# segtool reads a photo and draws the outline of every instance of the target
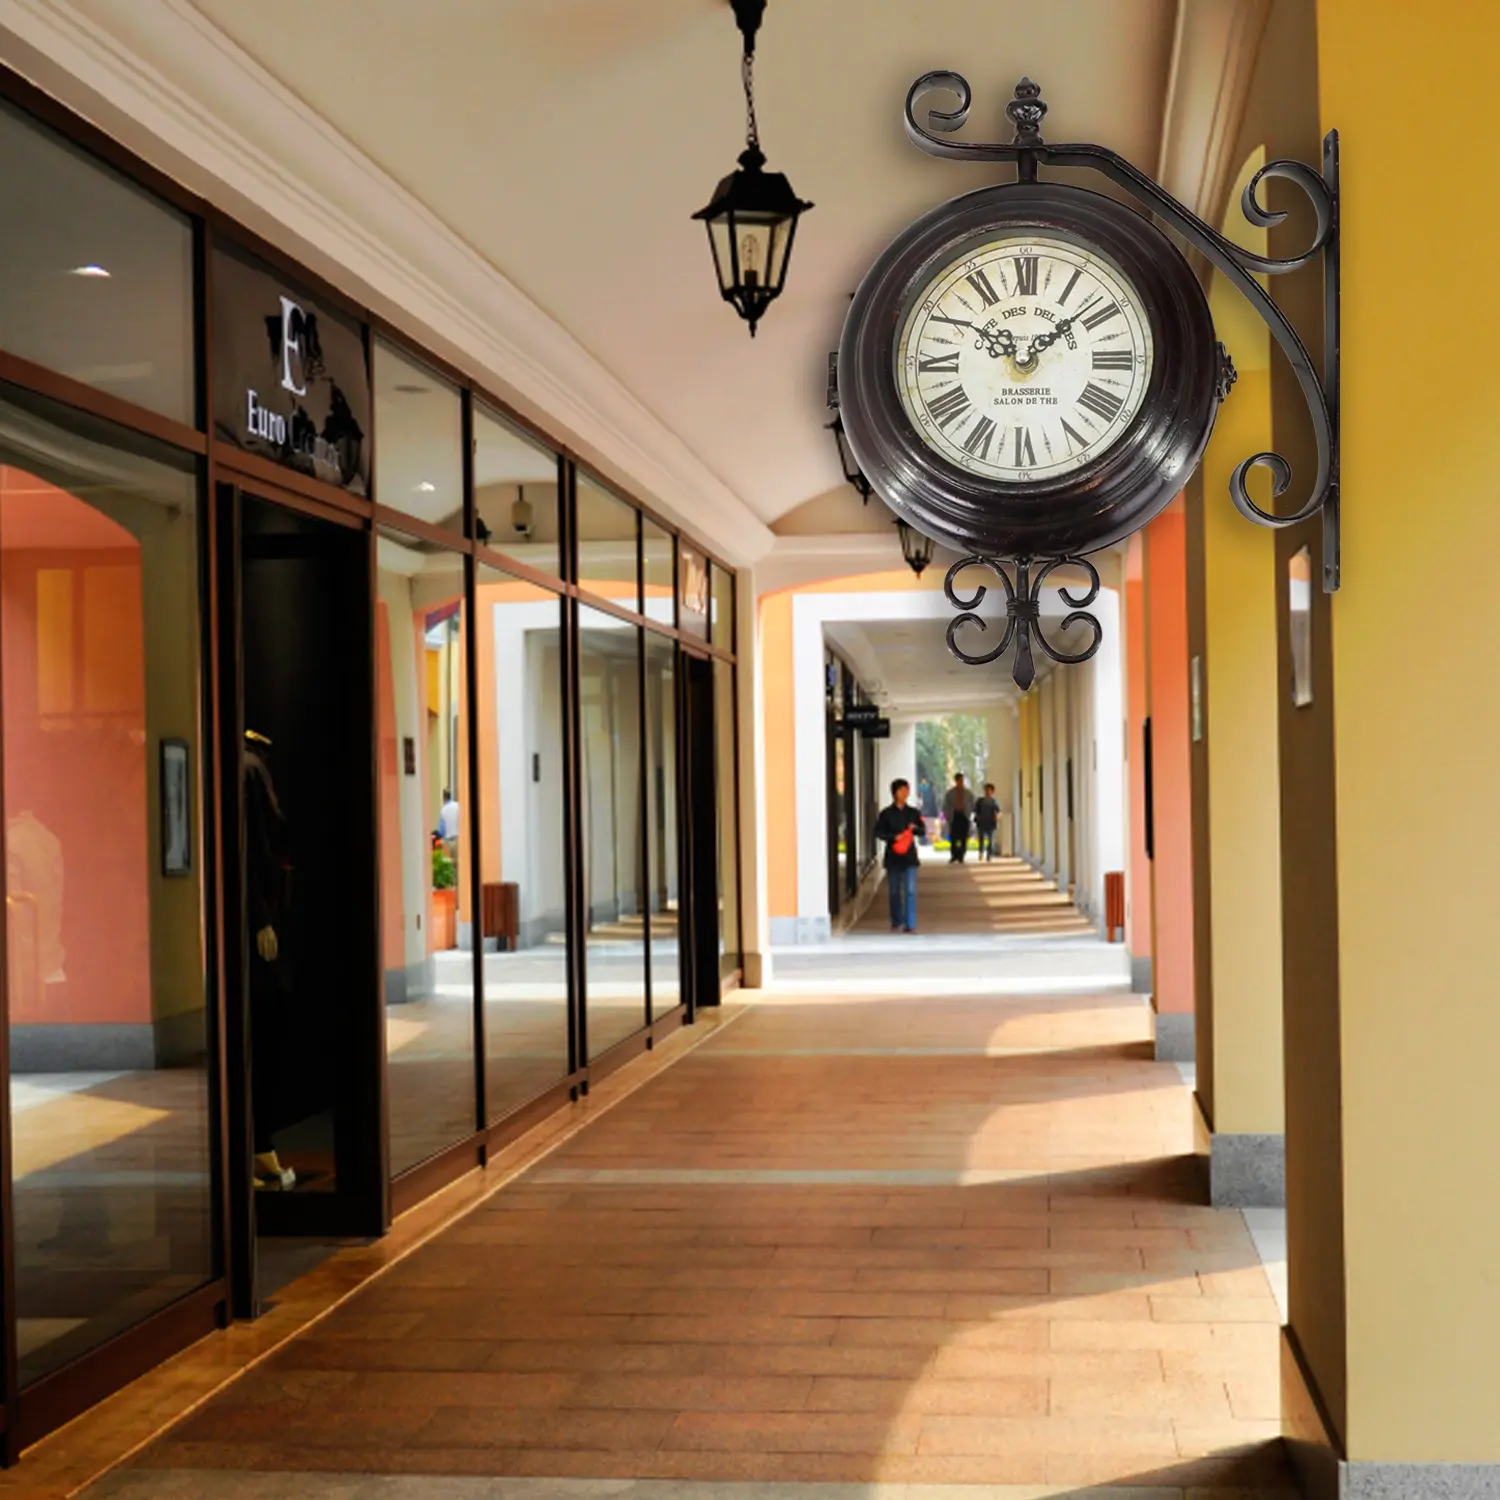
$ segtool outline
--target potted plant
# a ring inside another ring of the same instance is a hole
[[[456,946],[456,896],[457,872],[455,862],[441,840],[434,840],[431,852],[430,943],[433,951],[449,950]]]

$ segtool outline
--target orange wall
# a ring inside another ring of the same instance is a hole
[[[151,1021],[150,842],[147,825],[148,775],[155,775],[155,749],[146,742],[141,553],[129,533],[72,495],[15,469],[0,468],[0,639],[3,645],[5,793],[11,828],[27,810],[61,844],[61,982],[12,987],[10,1020],[17,1023],[139,1023]],[[13,944],[31,941],[19,935],[19,904],[11,910]],[[9,895],[26,887],[8,882]]]
[[[1188,667],[1187,548],[1185,505],[1180,497],[1145,530],[1145,580],[1148,623],[1147,651],[1154,768],[1153,954],[1154,1004],[1158,1012],[1187,1013],[1194,1010],[1193,880]]]
[[[766,594],[758,602],[763,699],[763,725],[765,753],[767,908],[770,917],[795,917],[798,913],[797,847],[793,822],[796,808],[792,619],[792,592]]]
[[[1143,750],[1143,725],[1149,710],[1147,667],[1147,631],[1144,541],[1139,533],[1127,545],[1123,595],[1123,625],[1126,648],[1126,702],[1129,821],[1128,876],[1130,905],[1128,942],[1133,957],[1145,958],[1152,954],[1152,915],[1151,864],[1146,851],[1145,760]]]

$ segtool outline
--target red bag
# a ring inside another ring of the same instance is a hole
[[[891,842],[890,847],[893,853],[899,856],[904,856],[911,850],[914,837],[914,828],[908,824]]]

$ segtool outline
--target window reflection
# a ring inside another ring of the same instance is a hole
[[[716,782],[718,806],[718,830],[721,974],[730,975],[741,965],[736,766],[735,666],[728,662],[717,659],[714,664],[715,706]]]
[[[468,832],[467,720],[463,556],[384,529],[377,540],[376,656],[381,848],[381,916],[391,1173],[396,1175],[474,1132],[475,1124],[472,850]]]
[[[676,645],[668,638],[645,633],[645,679],[647,771],[647,826],[649,861],[650,972],[653,1017],[664,1015],[680,1002],[678,826],[678,768],[676,722]]]
[[[642,611],[649,619],[670,627],[676,624],[675,594],[676,574],[676,560],[674,536],[642,514],[642,571],[644,594]]]
[[[569,1052],[564,816],[561,600],[548,591],[484,566],[478,571],[476,596],[477,712],[481,816],[480,859],[481,903],[485,916],[484,985],[487,1099],[491,1121],[499,1119],[568,1076]]]
[[[193,347],[193,236],[189,221],[8,105],[0,105],[0,157],[5,163],[0,200],[0,347],[86,384],[189,425],[195,423]]]
[[[3,726],[16,1326],[21,1383],[32,1382],[208,1281],[213,1269],[199,803],[197,478],[174,462],[140,456],[145,446],[96,424],[56,425],[42,402],[0,403],[0,607],[3,611]]]
[[[732,573],[715,563],[711,568],[711,640],[714,645],[729,651],[734,651],[735,607],[735,581]]]
[[[576,486],[577,582],[583,587],[623,607],[638,611],[640,607],[637,567],[637,511],[580,470]]]
[[[383,342],[376,341],[374,355],[376,498],[380,504],[427,522],[461,532],[463,523],[462,427],[459,391],[443,378]]]
[[[490,549],[540,571],[557,576],[559,572],[557,481],[557,455],[477,404],[474,410],[474,474],[477,540]]]
[[[586,900],[585,968],[588,1052],[594,1058],[645,1025],[645,916],[642,898],[644,868],[642,835],[639,628],[592,608],[579,608],[580,733],[582,796],[581,824]]]

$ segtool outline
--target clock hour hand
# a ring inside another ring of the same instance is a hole
[[[1005,356],[1016,357],[1016,348],[1014,337],[1010,330],[1005,328],[988,330],[976,329],[976,349],[986,349],[992,358],[1000,358]]]

